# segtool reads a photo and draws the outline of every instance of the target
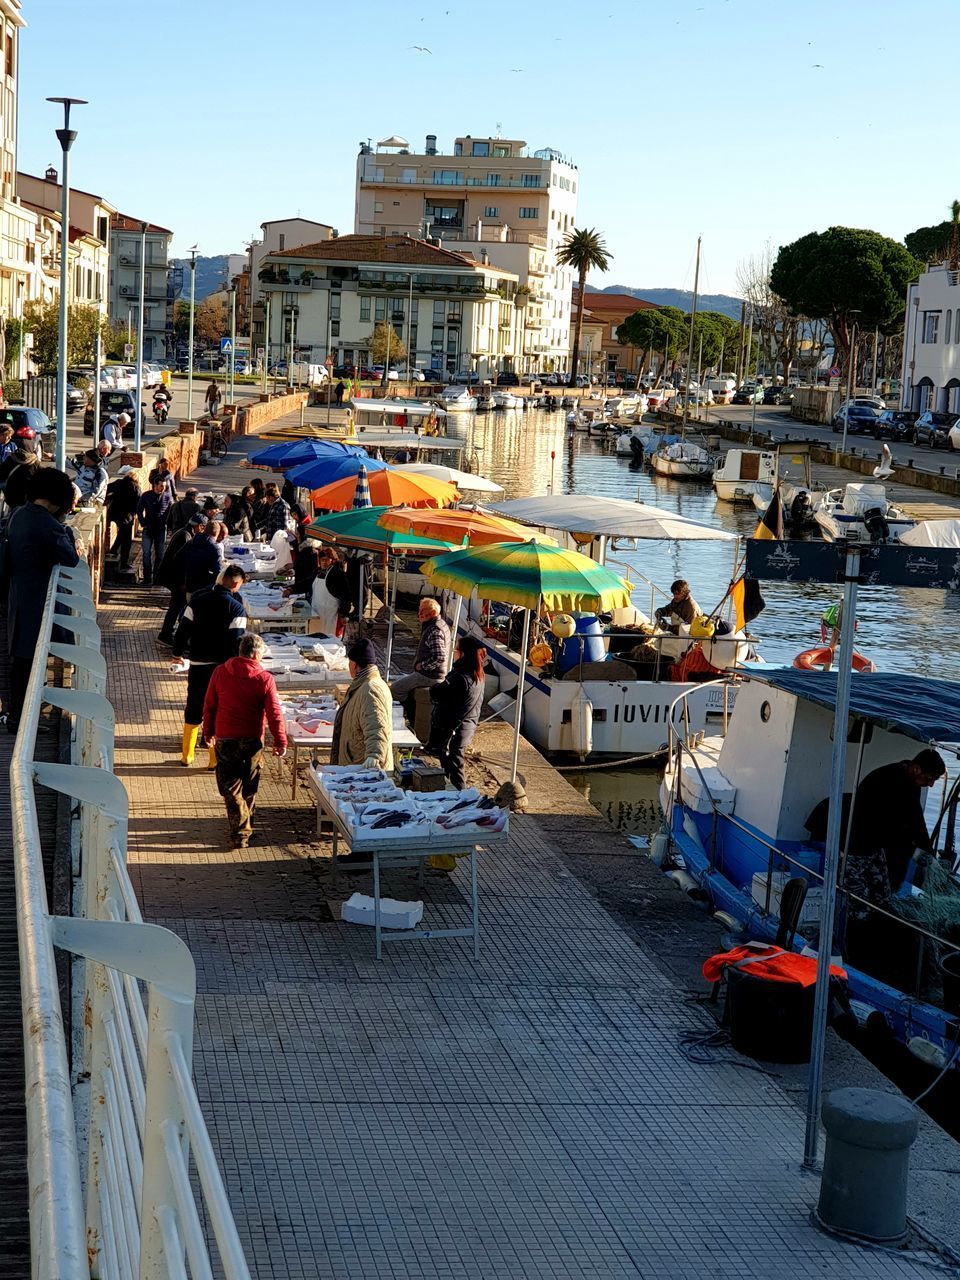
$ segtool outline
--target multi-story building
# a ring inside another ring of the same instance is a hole
[[[332,357],[333,363],[362,366],[369,363],[369,343],[377,323],[391,323],[407,350],[409,362],[439,375],[465,371],[476,372],[483,379],[517,367],[523,324],[523,295],[518,296],[518,276],[493,265],[407,235],[348,235],[267,255],[262,264],[257,285],[270,300],[270,332],[266,355],[268,360],[291,354],[315,364]]]
[[[637,375],[644,371],[639,367],[644,355],[643,351],[628,344],[620,344],[617,337],[618,327],[631,315],[640,310],[658,309],[655,304],[628,294],[592,292],[587,290],[578,372],[592,374],[601,378],[614,376],[619,373]],[[571,326],[571,353],[577,311],[579,306],[579,292],[575,287],[573,295],[574,320]]]
[[[908,285],[904,331],[904,347],[901,403],[904,408],[920,411],[930,410],[960,413],[960,270],[948,262],[930,264],[915,283]]]
[[[264,327],[265,321],[265,310],[263,304],[263,292],[259,285],[259,276],[265,259],[269,254],[280,253],[303,245],[319,243],[330,239],[337,234],[336,229],[328,224],[298,217],[261,222],[262,239],[251,242],[248,248],[247,262],[250,285],[250,334],[254,353],[264,349],[265,341]]]
[[[94,306],[107,318],[108,312],[109,247],[111,218],[116,212],[115,207],[102,196],[79,189],[70,188],[70,224],[68,236],[70,304]],[[36,216],[39,257],[39,298],[44,301],[51,288],[58,294],[59,284],[61,186],[56,168],[50,166],[42,178],[22,172],[17,173],[17,191],[21,204]]]
[[[463,136],[454,140],[452,155],[438,152],[436,135],[428,135],[423,153],[413,153],[403,138],[387,137],[375,149],[362,145],[356,171],[355,232],[362,234],[410,234],[479,258],[485,251],[491,263],[517,276],[525,301],[524,348],[517,361],[519,371],[564,371],[568,368],[573,272],[557,265],[556,252],[575,224],[578,195],[578,169],[550,147],[529,154],[523,140]]]
[[[145,225],[144,282],[144,358],[151,361],[169,356],[172,333],[171,291],[168,286],[168,258],[172,235],[170,230],[147,221]],[[111,219],[109,313],[113,325],[129,325],[132,333],[136,334],[139,321],[139,302],[141,259],[141,220],[122,213],[115,213]]]

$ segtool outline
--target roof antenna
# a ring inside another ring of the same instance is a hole
[[[502,123],[498,121],[496,124],[496,138],[499,139],[502,137]]]

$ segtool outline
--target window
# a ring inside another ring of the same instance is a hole
[[[400,179],[402,183],[415,183],[417,180],[417,170],[414,168],[402,168],[400,172]]]
[[[378,323],[385,321],[386,315],[386,301],[384,297],[377,297],[375,300],[375,309],[374,314],[375,322]]]
[[[922,342],[925,344],[936,344],[938,339],[940,320],[940,312],[928,311],[924,313],[923,333]]]
[[[462,156],[463,150],[462,143],[458,141],[454,146],[454,156]]]
[[[511,152],[509,146],[499,146],[495,145],[493,151],[494,158],[505,158],[510,156]]]
[[[384,206],[382,201],[375,201],[374,208],[375,214],[382,214]]]
[[[285,247],[285,234],[281,233],[279,235],[279,251],[283,251]]]
[[[497,218],[499,215],[499,206],[486,206],[484,209],[484,217],[489,218]],[[959,311],[957,315],[960,315]]]
[[[464,185],[463,172],[449,169],[433,170],[433,183],[440,185]]]
[[[520,219],[525,220],[536,220],[539,216],[539,209],[535,206],[530,207],[520,207],[519,212]]]
[[[435,326],[432,327],[431,349],[434,351],[442,351],[443,347],[444,330],[442,326]]]
[[[955,335],[954,342],[960,344],[960,308],[958,308],[956,312],[955,321]]]
[[[487,185],[494,186],[500,186],[502,175],[499,173],[488,173],[486,176]]]
[[[483,157],[490,156],[489,142],[480,142],[474,141],[472,145],[472,155]]]
[[[944,328],[944,344],[949,343],[951,338],[952,324],[952,309],[947,309]]]
[[[433,321],[434,325],[443,323],[445,316],[445,302],[441,300],[435,300],[433,304]]]
[[[5,52],[5,73],[7,77],[14,77],[15,72],[14,59],[14,52],[15,36],[12,28],[8,26],[6,29]]]
[[[341,314],[341,294],[330,294],[330,316],[332,321],[340,322]]]
[[[359,316],[360,322],[366,323],[370,321],[371,317],[371,300],[369,296],[362,296],[360,299],[360,309]]]
[[[541,184],[540,174],[535,174],[525,173],[522,177],[522,187],[539,187]]]
[[[339,337],[340,333],[340,319],[331,320],[331,337]]]

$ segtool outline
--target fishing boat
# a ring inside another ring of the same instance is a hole
[[[753,449],[730,449],[724,454],[721,462],[714,472],[713,485],[719,499],[730,502],[752,503],[756,494],[764,492],[770,493],[776,481],[777,452]]]
[[[575,618],[576,633],[555,648],[553,660],[539,668],[527,668],[523,705],[523,733],[542,750],[588,757],[651,755],[663,752],[669,736],[670,710],[682,692],[690,695],[682,710],[700,730],[706,727],[708,716],[721,713],[733,703],[734,689],[725,693],[722,678],[757,660],[751,640],[743,633],[705,627],[680,627],[678,635],[659,626],[655,617],[655,589],[651,583],[651,605],[646,613],[632,606],[602,619],[592,614]],[[550,532],[559,541],[607,563],[607,548],[617,539],[723,540],[736,544],[736,536],[646,504],[593,496],[557,494],[490,504],[493,511]],[[494,674],[487,695],[505,694],[508,705],[516,695],[521,662],[520,637],[508,607],[473,597],[459,617],[459,629],[482,638]],[[700,683],[711,674],[722,683]]]
[[[883,484],[866,482],[856,482],[824,493],[814,512],[814,518],[825,540],[831,542],[841,539],[862,543],[899,541],[902,535],[916,526],[916,521],[904,513],[902,509],[889,502]]]
[[[761,941],[776,939],[785,889],[792,879],[803,898],[793,950],[818,945],[824,857],[822,803],[831,790],[832,740],[837,675],[769,667],[753,670],[741,688],[725,735],[714,731],[701,739],[686,731],[675,736],[661,791],[666,833],[695,889],[705,894],[736,937]],[[888,902],[896,921],[867,910],[877,946],[865,948],[862,935],[855,954],[856,965],[845,959],[852,1011],[861,1025],[890,1031],[928,1064],[957,1067],[956,1030],[960,1004],[960,930],[952,929],[937,963],[915,926],[942,934],[944,918],[960,919],[960,890],[952,846],[959,782],[945,779],[941,806],[926,805],[940,811],[930,830],[944,832],[943,860],[927,870],[922,891],[908,886]],[[960,757],[960,683],[881,672],[852,679],[846,791],[852,794],[865,776],[879,767],[913,757],[921,748],[932,745],[943,754]],[[841,895],[840,926],[849,907]],[[841,953],[847,942],[840,927]]]
[[[715,467],[713,456],[704,448],[690,441],[682,439],[671,444],[661,442],[649,456],[650,466],[655,473],[662,476],[673,478],[708,480],[712,477]]]

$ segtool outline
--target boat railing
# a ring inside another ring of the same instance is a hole
[[[721,818],[767,850],[767,865],[763,915],[772,916],[773,878],[779,860],[808,879],[824,883],[824,874],[784,850],[731,814],[721,813],[696,757],[696,749],[701,735],[690,733],[690,721],[686,701],[694,691],[686,691],[673,701],[668,718],[668,758],[675,761],[674,787],[671,791],[671,813],[667,813],[668,829],[672,829],[672,806],[680,801],[682,755],[687,753],[700,781],[703,796],[711,807],[712,831],[711,846],[708,853],[712,873],[717,870],[717,832]],[[838,892],[843,894],[846,900],[912,931],[920,937],[954,951],[958,950],[956,942],[940,936],[916,922],[899,915],[838,884]],[[922,977],[923,950],[918,955],[916,979],[913,996],[919,1000]],[[677,726],[674,710],[681,702],[685,705],[679,719],[684,731],[683,736]],[[729,721],[724,715],[724,732]]]

